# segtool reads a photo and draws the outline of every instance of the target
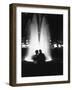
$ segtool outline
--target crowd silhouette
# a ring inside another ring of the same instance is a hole
[[[36,54],[32,56],[32,58],[34,61],[34,63],[39,63],[37,64],[44,63],[45,63],[46,58],[44,54],[44,52],[43,54],[41,48],[40,50],[36,50],[35,53]]]

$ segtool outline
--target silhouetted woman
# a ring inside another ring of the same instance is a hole
[[[32,56],[32,58],[34,61],[34,63],[37,63],[38,57],[38,50],[36,50],[35,53],[36,54]]]

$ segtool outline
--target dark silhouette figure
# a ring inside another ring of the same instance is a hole
[[[36,50],[35,53],[36,54],[32,56],[32,58],[34,61],[34,63],[40,64],[44,64],[46,59],[45,55],[44,54],[43,52],[42,54],[42,50],[39,50],[39,53],[38,50]]]
[[[37,63],[38,57],[38,50],[36,50],[35,53],[36,54],[32,56],[32,58],[34,61],[34,63]]]
[[[46,58],[44,54],[43,52],[42,54],[42,50],[39,50],[38,59],[38,63],[45,63]]]

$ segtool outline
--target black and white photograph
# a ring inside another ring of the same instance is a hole
[[[22,35],[21,38],[22,41],[21,42],[22,46],[21,44],[22,62],[22,77],[26,77],[39,76],[46,76],[59,75],[63,75],[63,15],[51,14],[41,14],[33,13],[35,14],[31,13],[21,13],[22,28],[21,35]]]
[[[11,38],[10,41],[10,50],[11,48],[10,57],[10,83],[12,86],[16,86],[25,85],[23,86],[30,85],[37,85],[50,84],[65,83],[69,83],[70,81],[70,9],[69,7],[55,6],[37,5],[18,4],[11,4],[10,9],[10,31]],[[13,15],[12,19],[11,16],[11,15]]]

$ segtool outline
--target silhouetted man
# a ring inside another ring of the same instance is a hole
[[[46,58],[44,54],[43,52],[42,54],[42,50],[39,50],[38,61],[38,63],[45,63]]]

